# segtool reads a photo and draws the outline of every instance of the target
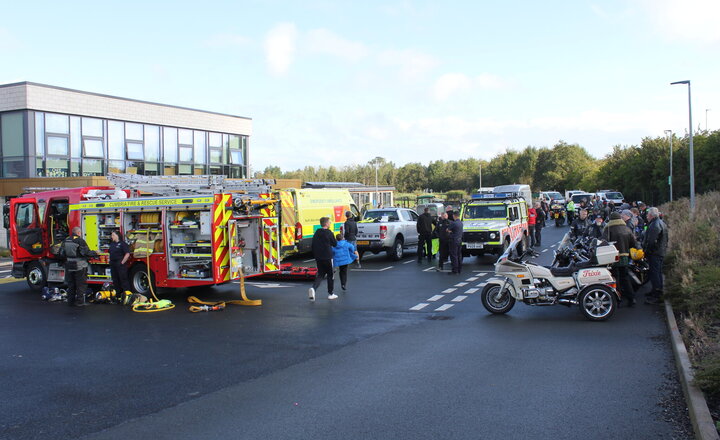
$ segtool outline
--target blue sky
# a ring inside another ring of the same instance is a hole
[[[666,128],[682,135],[687,128],[687,87],[668,85],[672,81],[692,79],[694,126],[705,128],[705,108],[710,129],[720,129],[720,2],[716,0],[496,1],[213,1],[199,2],[49,2],[14,2],[4,5],[0,27],[0,84],[26,80],[89,91],[253,117],[250,162],[255,171],[274,164],[288,170],[310,165],[353,165],[381,156],[398,164],[477,157],[487,159],[508,148],[553,146],[559,140],[582,145],[596,157],[602,157],[615,145],[638,144],[644,136],[661,136]]]

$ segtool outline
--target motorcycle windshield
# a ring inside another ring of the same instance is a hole
[[[565,234],[558,247],[558,250],[561,250],[565,248],[569,247],[572,242],[570,238],[570,234],[569,232]]]
[[[510,260],[517,257],[522,254],[523,239],[524,235],[519,234],[510,244],[502,255],[498,258],[497,263]]]

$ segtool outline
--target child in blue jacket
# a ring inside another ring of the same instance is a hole
[[[337,244],[333,249],[333,262],[334,266],[338,267],[340,276],[342,290],[346,290],[348,266],[359,257],[359,255],[354,245],[346,240],[344,238],[342,234],[336,234]]]

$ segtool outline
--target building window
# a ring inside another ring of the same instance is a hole
[[[182,145],[193,145],[193,134],[192,130],[184,129],[179,129],[178,132],[178,143]]]
[[[83,154],[84,157],[93,158],[104,158],[103,149],[103,144],[101,140],[93,139],[84,139],[83,142],[84,149]]]
[[[47,155],[68,156],[69,153],[68,148],[68,137],[63,137],[48,135],[47,140]]]
[[[195,164],[200,164],[204,165],[206,162],[206,141],[205,132],[201,131],[194,131],[194,160]]]
[[[82,174],[85,176],[102,176],[105,174],[103,168],[103,161],[101,160],[87,159],[83,159],[82,164]]]
[[[103,128],[103,119],[90,118],[82,117],[82,132],[83,136],[102,138],[104,137]]]
[[[117,173],[124,173],[125,171],[125,162],[123,161],[108,161],[108,172]]]
[[[108,158],[116,160],[124,160],[125,147],[124,130],[124,126],[123,122],[115,121],[108,121]]]
[[[179,162],[192,162],[193,157],[192,151],[192,147],[188,147],[182,146],[179,149]]]
[[[182,175],[186,175],[191,174],[193,173],[192,166],[193,165],[187,164],[182,164],[178,165],[178,174]]]
[[[142,124],[134,123],[125,123],[125,129],[126,139],[131,140],[143,141],[143,133],[144,132]]]
[[[81,118],[73,115],[70,119],[70,142],[71,158],[80,158],[82,153],[81,142]]]
[[[145,156],[145,160],[154,162],[159,161],[160,140],[159,127],[151,125],[144,125],[144,136]]]
[[[222,154],[221,149],[211,148],[210,151],[210,162],[213,163],[222,163]]]
[[[142,143],[132,142],[127,142],[127,158],[130,160],[144,160],[144,149]]]
[[[5,178],[16,178],[27,177],[25,167],[25,161],[23,157],[3,157],[2,164],[2,176]]]
[[[178,157],[178,130],[174,128],[168,127],[163,127],[163,160],[164,162],[173,164],[177,163]]]
[[[52,158],[46,159],[46,177],[69,177],[69,161],[66,159]]]
[[[69,119],[67,115],[63,115],[50,113],[45,113],[45,124],[46,132],[51,133],[65,134],[69,134]]]
[[[239,150],[231,150],[230,153],[230,163],[234,165],[239,165],[243,164],[242,156],[242,152]]]
[[[19,156],[25,156],[24,151],[24,124],[23,113],[16,112],[14,113],[5,113],[1,115],[0,123],[2,152],[2,157]]]
[[[36,155],[41,157],[45,155],[44,144],[45,135],[44,122],[44,113],[40,112],[35,112],[35,143]]]

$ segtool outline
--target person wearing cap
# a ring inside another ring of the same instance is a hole
[[[628,270],[629,262],[629,251],[631,247],[636,247],[636,241],[631,229],[628,229],[626,222],[624,218],[625,212],[621,214],[613,211],[610,215],[610,219],[603,233],[603,237],[609,242],[613,242],[619,253],[619,259],[612,267],[614,275],[623,298],[627,300],[628,306],[632,307],[636,304],[635,295]]]
[[[595,215],[594,222],[590,225],[586,231],[586,235],[591,237],[598,238],[602,237],[605,226],[602,215]]]

